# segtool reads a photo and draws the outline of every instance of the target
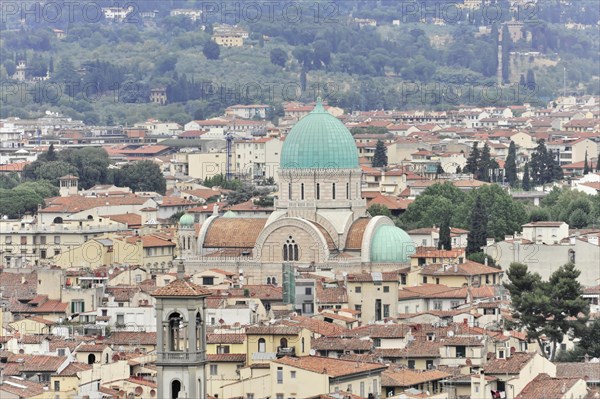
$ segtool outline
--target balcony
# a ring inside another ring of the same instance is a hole
[[[277,350],[276,354],[277,358],[280,358],[286,356],[295,356],[295,347],[283,347],[279,346],[278,348],[277,346]]]
[[[158,352],[157,363],[200,363],[205,361],[205,352],[203,351],[194,352],[174,351],[168,351],[166,352]]]

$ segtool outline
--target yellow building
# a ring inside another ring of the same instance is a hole
[[[56,374],[51,376],[49,390],[53,399],[71,399],[76,396],[78,396],[80,386],[88,384],[92,382],[93,378],[92,366],[83,363],[73,362],[61,371]]]
[[[52,325],[57,324],[54,322],[37,316],[33,316],[25,319],[18,320],[8,324],[9,328],[22,334],[50,334],[51,330],[50,329]]]
[[[360,312],[360,320],[364,323],[370,323],[396,317],[397,313],[398,292],[399,286],[399,274],[395,272],[374,272],[370,273],[347,274],[347,287],[348,303],[350,308]]]
[[[247,340],[246,357],[249,364],[258,363],[262,363],[266,361],[273,360],[278,356],[286,355],[295,356],[307,356],[311,348],[311,334],[309,330],[301,327],[272,325],[250,327],[246,329]]]
[[[243,46],[244,41],[242,35],[234,32],[229,33],[220,33],[213,35],[214,41],[221,46],[232,47],[239,47]]]
[[[503,270],[468,260],[467,262],[456,264],[430,264],[422,267],[418,273],[423,284],[440,284],[453,287],[493,285],[500,284],[503,274]]]
[[[243,333],[215,333],[207,335],[207,354],[247,354],[246,339],[246,335]]]

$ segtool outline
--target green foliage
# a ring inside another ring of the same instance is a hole
[[[583,174],[586,175],[590,173],[591,169],[590,165],[588,163],[588,154],[586,149],[585,153],[584,162],[584,167]]]
[[[575,209],[571,214],[569,218],[568,223],[571,228],[579,228],[577,229],[583,228],[587,225],[588,217],[588,215],[581,209]]]
[[[549,210],[547,209],[539,208],[535,208],[530,211],[529,216],[529,222],[550,221],[551,219],[551,215]]]
[[[288,59],[288,55],[287,54],[283,49],[279,48],[275,48],[271,50],[270,55],[270,60],[272,64],[277,65],[281,67],[285,67],[285,65]]]
[[[254,200],[254,204],[261,207],[270,207],[274,206],[274,197],[270,196],[264,196]]]
[[[571,262],[562,266],[552,274],[547,282],[542,280],[538,274],[529,272],[526,265],[518,263],[512,263],[509,267],[507,274],[509,282],[504,284],[510,293],[513,310],[513,318],[518,326],[526,330],[529,339],[536,339],[542,348],[540,337],[544,335],[550,342],[550,352],[549,359],[554,360],[557,344],[563,340],[565,334],[569,333],[576,337],[581,337],[584,330],[589,308],[587,301],[581,297],[583,291],[581,285],[577,280],[581,272]]]
[[[550,214],[550,220],[558,220],[566,222],[573,228],[581,228],[595,223],[599,215],[596,209],[598,200],[598,196],[594,196],[575,190],[554,188],[549,195],[541,201],[541,208]]]
[[[58,195],[58,189],[46,181],[41,181],[37,182],[29,182],[23,183],[10,190],[6,189],[0,189],[0,215],[6,215],[10,218],[17,218],[22,217],[27,212],[32,213],[36,212],[38,205],[44,204],[44,198]]]
[[[379,204],[374,204],[370,205],[367,211],[373,217],[381,215],[381,216],[385,216],[390,217],[392,216],[391,212],[385,205]]]
[[[178,224],[179,220],[186,212],[184,211],[180,211],[175,213],[168,218],[169,224],[174,225]]]
[[[481,197],[477,195],[472,213],[470,219],[470,230],[467,237],[467,246],[466,251],[467,255],[482,251],[481,248],[485,246],[487,242],[487,230],[488,216],[482,201]]]
[[[212,177],[206,179],[201,183],[205,186],[210,188],[215,187],[221,187],[222,189],[237,190],[241,188],[243,184],[240,180],[236,179],[232,179],[228,181],[224,174],[219,174]]]
[[[535,185],[542,185],[563,179],[563,174],[562,169],[559,164],[553,153],[548,151],[546,147],[543,139],[538,141],[538,145],[532,155],[531,160],[529,165],[532,182]]]
[[[451,216],[447,214],[442,220],[442,222],[440,226],[439,231],[438,249],[448,250],[452,249],[451,240],[451,236],[450,223],[449,223]]]
[[[487,258],[487,262],[488,266],[500,268],[500,267],[496,265],[494,260],[491,256],[486,254],[483,252],[477,252],[467,256],[467,259],[476,262],[483,264],[485,264]]]
[[[556,356],[555,360],[558,362],[581,362],[587,355],[591,358],[600,358],[600,319],[595,319],[591,326],[587,326],[580,331],[581,339],[580,341],[576,343],[575,348],[569,351],[562,351]]]
[[[152,161],[144,160],[130,163],[122,167],[115,175],[115,184],[118,186],[131,188],[133,192],[146,191],[156,192],[164,195],[166,191],[166,181],[158,165]]]
[[[205,57],[209,60],[215,60],[219,59],[220,53],[220,48],[218,44],[211,40],[208,40],[204,45],[202,51]]]
[[[523,177],[522,182],[522,189],[525,191],[530,191],[531,189],[531,182],[529,169],[529,165],[527,162],[524,167]]]
[[[382,167],[387,166],[388,163],[387,150],[383,141],[379,140],[378,140],[376,145],[375,152],[373,157],[372,166],[375,167]]]
[[[464,172],[473,174],[477,174],[479,167],[480,153],[478,147],[478,142],[475,142],[469,155],[464,169]]]
[[[509,148],[507,157],[505,163],[505,171],[507,180],[511,187],[516,187],[518,181],[517,177],[516,154],[516,147],[515,143],[511,140]]]
[[[11,189],[19,185],[20,179],[20,175],[15,172],[11,172],[8,174],[4,174],[4,173],[0,175],[0,189]]]

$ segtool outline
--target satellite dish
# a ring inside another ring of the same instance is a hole
[[[109,269],[108,274],[111,275],[115,272],[111,269]]]
[[[454,332],[451,330],[449,331],[448,331],[447,335],[448,337],[452,337],[454,336]]]
[[[310,357],[311,356],[315,356],[316,355],[316,351],[313,349],[312,348],[309,352]]]
[[[345,271],[341,273],[343,274],[342,275],[345,277],[349,274]]]

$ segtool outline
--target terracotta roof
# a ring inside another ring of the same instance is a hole
[[[46,392],[44,384],[20,378],[10,377],[5,378],[4,383],[0,387],[0,392],[4,391],[16,396],[18,399],[24,398],[22,399],[38,396],[43,394]]]
[[[207,354],[207,360],[210,362],[226,362],[245,363],[246,359],[246,354],[240,354],[230,353],[228,354]]]
[[[145,236],[141,236],[142,244],[144,248],[157,247],[174,247],[177,245],[171,241],[168,240],[154,235],[143,235]]]
[[[486,374],[519,374],[522,369],[532,360],[536,353],[516,352],[508,358],[504,359],[500,359],[494,358],[488,362],[485,366],[485,370]]]
[[[78,372],[84,371],[91,370],[93,366],[83,363],[75,362],[71,362],[67,367],[57,374],[57,375],[64,376],[76,376]]]
[[[446,267],[442,264],[431,264],[423,266],[419,274],[423,275],[444,276],[454,275],[469,276],[488,274],[498,274],[504,272],[500,269],[496,268],[472,261],[467,261],[460,264],[451,264]]]
[[[348,300],[347,291],[345,287],[337,285],[333,287],[325,287],[321,282],[317,282],[316,287],[316,300],[317,304],[333,304],[346,303]]]
[[[28,372],[32,371],[39,372],[55,372],[65,361],[67,357],[57,356],[39,355],[17,354],[11,354],[7,360],[7,364],[12,364],[16,365],[16,374],[8,374],[5,368],[5,375],[19,375],[23,372]]]
[[[115,302],[128,302],[133,298],[134,294],[140,291],[140,288],[137,286],[115,286],[111,287],[105,287],[105,294],[114,297]]]
[[[555,363],[556,367],[556,373],[558,376],[565,377],[582,378],[591,383],[594,382],[597,384],[600,380],[600,362],[581,362],[577,363]]]
[[[246,335],[237,333],[224,333],[222,334],[207,334],[207,344],[243,344],[246,339]]]
[[[349,230],[346,241],[346,249],[361,249],[363,239],[364,231],[371,218],[359,218],[352,223]]]
[[[523,225],[522,227],[558,227],[562,226],[565,222],[559,221],[540,221],[536,222],[531,222]]]
[[[203,246],[207,248],[253,248],[258,237],[265,225],[267,220],[266,218],[218,218],[210,224],[204,240]]]
[[[348,283],[357,282],[371,282],[375,281],[390,282],[398,282],[399,278],[399,274],[396,272],[383,272],[378,274],[381,276],[381,280],[377,280],[374,278],[372,273],[358,273],[348,274],[347,277]]]
[[[563,399],[567,391],[571,389],[582,377],[574,378],[553,378],[544,373],[539,374],[532,380],[523,389],[516,397],[516,399],[537,399],[541,398],[548,399]]]
[[[22,172],[26,166],[30,164],[30,162],[19,162],[15,163],[7,164],[0,165],[0,172]]]
[[[414,200],[410,199],[406,199],[393,196],[388,196],[380,194],[375,196],[368,201],[368,206],[375,204],[385,205],[389,210],[406,210],[408,207]]]
[[[157,297],[197,297],[208,296],[213,293],[209,290],[201,287],[193,283],[183,279],[178,278],[167,285],[159,288],[155,290],[152,294],[152,296]]]
[[[230,297],[245,297],[245,290],[248,290],[250,298],[257,298],[262,300],[281,301],[283,297],[283,288],[271,285],[264,284],[262,285],[244,285],[243,288],[233,288],[226,291]],[[211,290],[214,295],[215,290]],[[221,291],[218,289],[217,293]]]
[[[363,326],[350,330],[347,335],[357,337],[384,338],[403,338],[410,331],[410,327],[404,324],[372,324]]]
[[[302,327],[291,326],[279,325],[270,325],[266,326],[251,326],[246,329],[246,334],[249,335],[298,335],[302,329]]]
[[[134,213],[125,213],[127,214],[113,215],[102,216],[108,218],[117,222],[125,224],[129,227],[134,227],[141,226],[141,215]]]
[[[136,332],[120,331],[116,331],[111,334],[104,342],[107,344],[113,345],[156,345],[157,341],[156,332]]]
[[[382,371],[388,367],[377,363],[363,363],[345,360],[314,356],[294,357],[286,357],[280,359],[274,360],[273,363],[286,365],[320,374],[324,374],[333,377],[337,377],[348,376],[360,373],[369,372]]]
[[[327,230],[321,225],[317,223],[310,221],[307,222],[310,223],[314,225],[321,233],[324,237],[327,243],[329,251],[330,250],[335,250],[337,247],[331,236]]]
[[[461,256],[464,256],[465,252],[465,248],[456,248],[449,250],[438,250],[437,248],[429,247],[417,247],[415,253],[411,255],[411,258],[425,257],[430,258],[428,257],[435,258],[457,258]]]
[[[76,352],[102,352],[108,347],[107,345],[99,344],[88,344],[84,345],[80,345],[77,349]]]
[[[445,338],[441,341],[443,346],[483,346],[483,341],[476,336],[472,335],[466,336],[454,336]]]
[[[324,336],[341,335],[348,331],[347,329],[339,325],[320,320],[313,317],[312,318],[304,316],[294,316],[287,320],[283,320],[282,323],[283,324],[291,326],[301,326],[305,328],[314,333]]]
[[[373,348],[373,344],[372,340],[368,339],[333,337],[319,337],[321,338],[313,339],[311,345],[312,349],[326,351],[337,351],[352,350],[367,351]]]
[[[409,387],[431,381],[441,380],[450,376],[448,373],[437,370],[427,370],[423,371],[419,370],[401,369],[396,369],[392,370],[388,369],[383,372],[381,378],[381,385],[388,387]]]
[[[115,197],[110,196],[106,197],[84,197],[77,195],[51,198],[46,200],[47,206],[38,212],[45,213],[61,213],[65,212],[73,213],[98,207],[130,205],[141,205],[147,202],[149,198],[143,197],[139,197],[135,195],[131,195]]]

